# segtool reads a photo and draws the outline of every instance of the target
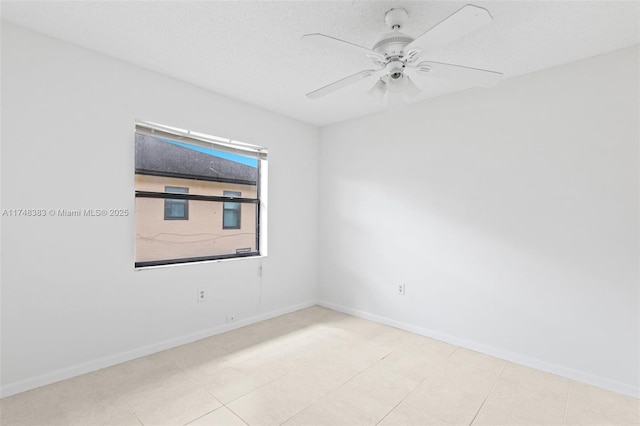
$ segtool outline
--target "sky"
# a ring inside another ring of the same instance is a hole
[[[222,158],[252,167],[257,168],[258,164],[258,160],[255,158],[240,155],[206,148],[192,145],[171,140],[162,138],[156,138],[165,142],[197,151],[203,153],[210,155],[216,156]]]

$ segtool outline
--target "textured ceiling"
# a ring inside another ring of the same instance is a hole
[[[254,1],[4,1],[0,2],[2,20],[109,55],[246,102],[317,125],[323,125],[382,110],[383,106],[365,93],[374,82],[366,80],[317,100],[306,99],[305,93],[372,66],[367,58],[302,42],[301,36],[308,33],[323,33],[369,47],[388,29],[384,23],[384,12],[393,7],[403,7],[409,12],[409,20],[401,31],[416,37],[467,3],[450,1],[302,1],[298,2]],[[634,45],[640,42],[640,1],[478,1],[472,3],[489,10],[494,19],[491,24],[446,46],[435,49],[421,56],[426,59],[500,71],[508,78]],[[424,99],[463,89],[451,83],[427,78],[418,100]]]

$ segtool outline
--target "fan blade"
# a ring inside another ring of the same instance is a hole
[[[372,50],[359,45],[326,35],[318,33],[307,34],[302,37],[303,40],[307,41],[319,46],[340,49],[378,59],[384,60],[384,56]]]
[[[416,74],[424,75],[436,78],[457,81],[464,83],[469,86],[486,87],[491,87],[498,83],[501,79],[503,74],[498,72],[488,70],[478,69],[464,66],[428,61],[424,61],[415,66]]]
[[[491,22],[493,18],[486,9],[472,5],[466,5],[444,20],[439,23],[407,45],[404,50],[407,51],[410,49],[419,47],[425,50],[438,46],[442,46],[478,29],[483,26]]]
[[[340,89],[348,86],[373,75],[378,75],[385,72],[384,68],[377,70],[365,70],[352,75],[342,79],[311,92],[305,95],[309,98],[316,99],[326,95]]]

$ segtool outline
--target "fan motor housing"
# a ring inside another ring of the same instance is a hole
[[[388,57],[400,56],[404,54],[404,48],[415,39],[398,31],[388,33],[382,36],[380,40],[373,46],[372,50],[385,56]]]
[[[386,66],[386,70],[391,78],[395,80],[401,77],[405,68],[405,66],[403,62],[399,60],[391,60]]]

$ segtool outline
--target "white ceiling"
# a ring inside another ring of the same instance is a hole
[[[372,66],[367,58],[301,42],[301,36],[307,33],[322,33],[370,47],[389,29],[384,23],[384,12],[393,7],[403,7],[409,12],[409,21],[401,31],[416,37],[467,3],[454,1],[95,1],[1,1],[1,15],[3,20],[103,53],[252,104],[317,125],[323,125],[382,110],[383,106],[365,93],[374,81],[366,80],[317,100],[306,99],[305,93]],[[640,1],[557,1],[473,1],[475,5],[487,8],[495,19],[491,24],[455,42],[422,55],[426,59],[500,71],[508,78],[639,44]],[[453,84],[424,77],[423,93],[419,100],[463,89]]]

